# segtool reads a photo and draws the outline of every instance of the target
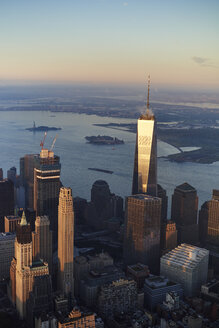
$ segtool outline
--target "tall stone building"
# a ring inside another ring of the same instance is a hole
[[[58,226],[58,203],[60,187],[60,173],[61,167],[60,160],[58,156],[54,155],[54,152],[47,149],[42,149],[39,155],[35,156],[34,169],[34,207],[37,216],[48,215],[49,217],[51,229],[54,233],[54,242],[58,241],[57,240]]]
[[[69,295],[73,297],[74,293],[74,275],[73,271],[74,249],[74,219],[73,204],[72,193],[71,188],[62,187],[60,190],[59,200],[58,215],[58,284],[59,288],[66,296]]]
[[[161,199],[159,198],[143,194],[126,197],[125,224],[124,249],[124,260],[127,265],[134,264],[139,262],[148,265],[150,270],[155,273],[159,271],[160,245],[160,237],[161,205]]]
[[[148,90],[147,109],[145,114],[142,114],[138,120],[137,125],[136,146],[135,151],[134,170],[133,175],[132,194],[146,193],[153,196],[157,196],[157,142],[156,121],[155,117],[149,107],[149,95],[150,79],[148,85]]]
[[[33,250],[33,259],[35,260],[39,260],[41,259],[49,264],[49,271],[51,275],[53,270],[52,257],[53,253],[52,252],[52,232],[50,229],[50,220],[49,222],[48,216],[39,216],[36,218],[35,225],[35,230],[32,234]]]
[[[175,188],[174,193],[172,196],[172,200],[171,217],[172,221],[176,222],[178,233],[178,244],[185,243],[194,244],[198,243],[199,235],[198,230],[197,219],[198,201],[197,192],[195,188],[185,182]]]
[[[16,302],[16,308],[21,318],[26,318],[27,314],[27,302],[34,285],[34,278],[37,276],[49,275],[48,264],[40,261],[33,262],[32,257],[32,247],[31,230],[29,225],[26,220],[24,212],[20,223],[17,227],[17,230],[15,242],[15,257],[12,261],[11,268],[11,274],[12,300]]]

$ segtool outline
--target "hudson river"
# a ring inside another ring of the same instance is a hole
[[[63,128],[59,131],[50,131],[49,130],[44,147],[49,149],[57,132],[58,136],[54,148],[55,154],[59,155],[62,167],[61,172],[61,179],[64,186],[70,186],[73,192],[73,196],[79,196],[90,200],[90,192],[93,182],[98,179],[102,179],[107,181],[110,187],[111,192],[118,194],[124,197],[131,193],[131,188],[134,158],[135,138],[135,134],[123,131],[101,127],[93,126],[96,123],[107,123],[114,122],[118,123],[135,122],[135,120],[106,118],[92,115],[65,113],[37,112],[13,111],[0,112],[0,165],[3,169],[5,178],[7,175],[7,171],[10,167],[15,166],[19,175],[19,159],[26,154],[35,153],[40,153],[40,142],[43,138],[44,132],[38,132],[34,133],[24,129],[32,126],[35,120],[36,126],[43,125],[53,126]],[[163,158],[158,158],[158,183],[167,190],[170,202],[174,187],[184,182],[188,182],[197,189],[199,198],[199,207],[205,201],[211,198],[212,189],[219,189],[219,162],[211,164],[183,163],[170,162]],[[124,140],[125,144],[112,146],[100,145],[99,146],[86,143],[85,136],[98,135],[110,135]],[[175,148],[166,143],[158,141],[158,156],[164,156],[178,151]],[[110,174],[88,170],[89,167],[111,170],[115,173]]]

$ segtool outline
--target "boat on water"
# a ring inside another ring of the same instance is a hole
[[[44,126],[39,126],[37,127],[35,123],[35,120],[33,123],[33,127],[29,128],[26,128],[26,130],[35,132],[38,131],[45,131],[43,132],[52,131],[61,130],[61,128],[54,127]]]
[[[103,169],[95,168],[88,168],[88,170],[93,170],[94,171],[101,172],[109,174],[113,174],[113,171]]]
[[[110,136],[103,136],[100,135],[96,136],[86,136],[85,138],[88,142],[92,144],[105,145],[111,145],[124,144],[124,141],[117,138],[116,137],[114,138]]]

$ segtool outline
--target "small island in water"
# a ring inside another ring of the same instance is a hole
[[[110,136],[103,136],[97,135],[99,136],[86,136],[85,138],[89,143],[101,145],[109,145],[124,144],[124,141],[117,138],[116,137],[114,138]]]
[[[33,127],[29,128],[26,128],[26,130],[35,132],[38,131],[47,131],[45,132],[49,131],[52,131],[61,130],[61,128],[54,127],[44,126],[38,126],[38,128],[35,124],[35,120],[33,123]]]

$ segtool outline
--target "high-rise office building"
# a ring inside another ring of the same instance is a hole
[[[51,277],[52,276],[44,274],[46,275],[38,276],[34,277],[34,280],[33,289],[30,293],[29,298],[27,302],[27,315],[28,327],[33,328],[31,327],[36,327],[34,318],[39,318],[42,313],[48,313],[52,311],[53,310],[52,291],[52,286]]]
[[[74,244],[74,219],[73,204],[72,193],[71,188],[62,187],[60,190],[58,212],[58,284],[59,288],[66,296],[69,295],[73,297],[74,293],[74,278],[73,274]]]
[[[35,162],[34,158],[38,155],[30,154],[26,154],[24,157],[20,158],[20,181],[21,185],[25,188],[25,207],[32,208],[34,208],[34,168]]]
[[[86,223],[91,226],[98,230],[103,229],[108,229],[109,220],[114,217],[120,218],[123,217],[123,201],[122,197],[116,195],[111,193],[109,186],[107,182],[103,180],[96,180],[93,184],[91,191],[91,202],[87,203],[85,210],[85,215]]]
[[[3,170],[4,169],[0,168],[0,181],[4,180],[3,179]]]
[[[42,259],[43,261],[48,263],[49,267],[49,273],[52,274],[52,268],[53,270],[52,261],[52,232],[50,229],[50,222],[47,216],[39,216],[36,218],[35,225],[35,230],[32,234],[33,252],[33,259],[36,260]]]
[[[7,179],[5,179],[0,181],[0,232],[4,232],[4,217],[8,215],[13,215],[14,213],[14,187],[13,182]]]
[[[143,194],[126,197],[125,222],[124,251],[124,260],[127,265],[134,264],[139,262],[148,265],[149,270],[156,273],[159,269],[160,247],[160,231],[161,209],[161,199],[159,198]]]
[[[161,198],[162,199],[161,216],[161,223],[165,222],[167,221],[167,217],[168,201],[168,197],[166,193],[166,190],[162,188],[162,186],[158,184],[157,187],[157,197]]]
[[[21,217],[20,216],[8,215],[9,216],[5,216],[4,225],[5,223],[5,233],[10,232],[16,232],[16,228],[17,226],[20,222],[21,221]]]
[[[185,243],[196,244],[198,241],[198,230],[197,219],[198,201],[197,192],[195,188],[185,182],[175,188],[174,193],[172,196],[172,200],[171,217],[172,221],[176,222],[178,233],[178,243]]]
[[[212,201],[211,199],[208,203],[208,222],[207,239],[207,243],[211,244],[215,246],[219,247],[219,190],[213,190]]]
[[[162,252],[163,254],[168,252],[177,247],[178,243],[177,242],[177,236],[176,223],[172,221],[168,220],[167,222],[162,224],[161,231],[161,246]]]
[[[10,268],[11,262],[13,258],[14,254],[15,234],[15,233],[8,232],[6,233],[0,233],[0,281],[4,280],[8,278],[9,278],[10,272]]]
[[[149,107],[149,95],[150,79],[148,85],[148,90],[147,109],[145,114],[142,114],[138,120],[137,125],[136,146],[135,151],[134,170],[133,175],[132,194],[146,193],[153,196],[157,196],[157,144],[156,121],[155,117]]]
[[[34,207],[37,216],[48,215],[49,217],[51,230],[54,232],[54,242],[58,241],[57,240],[58,224],[58,205],[60,186],[60,173],[61,167],[60,160],[58,156],[54,155],[54,152],[47,149],[42,149],[39,155],[35,156],[34,173]]]

